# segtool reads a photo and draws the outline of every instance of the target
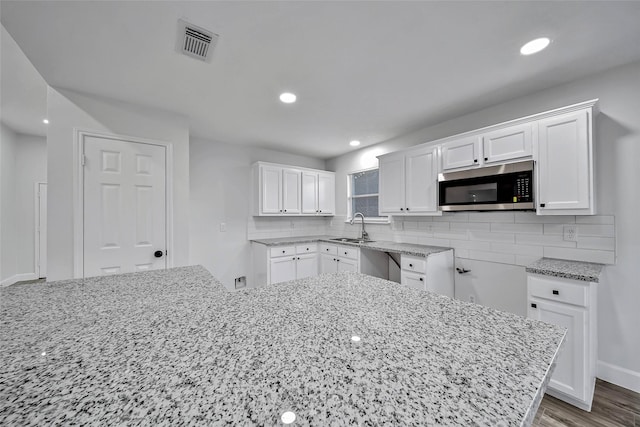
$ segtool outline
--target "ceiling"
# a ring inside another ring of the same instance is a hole
[[[363,2],[275,2],[167,1],[121,2],[1,1],[1,22],[49,85],[181,113],[189,118],[191,135],[221,142],[259,146],[327,159],[354,149],[347,142],[357,138],[366,146],[394,138],[432,124],[610,68],[640,60],[640,2],[485,1]],[[177,21],[179,17],[221,35],[210,63],[202,62],[176,52]],[[535,56],[520,56],[519,49],[523,43],[543,35],[553,39],[549,48]],[[288,105],[280,103],[278,95],[285,90],[298,94],[298,102]],[[3,41],[2,72],[8,65]]]

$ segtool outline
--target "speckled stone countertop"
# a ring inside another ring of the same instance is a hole
[[[542,258],[526,267],[526,272],[571,279],[598,283],[601,272],[604,266],[603,264],[564,260],[548,258]]]
[[[507,426],[530,425],[552,372],[565,331],[554,326],[356,273],[338,273],[229,293],[200,266],[175,269],[46,284],[24,284],[1,289],[0,417],[5,425],[56,425],[79,424],[106,425],[279,425],[281,415],[287,410],[296,413],[295,425],[502,425]]]
[[[330,240],[336,238],[331,236],[304,236],[302,237],[291,237],[268,239],[250,240],[253,242],[263,244],[269,246],[275,246],[292,245],[300,243],[319,242],[359,247],[361,248],[385,252],[389,252],[417,256],[427,256],[431,254],[438,253],[450,250],[452,248],[402,243],[386,241],[374,241],[362,243],[352,242],[346,242]]]

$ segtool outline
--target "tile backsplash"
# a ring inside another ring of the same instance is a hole
[[[456,253],[456,257],[525,266],[541,257],[545,257],[611,264],[615,264],[615,220],[613,216],[538,216],[533,212],[465,212],[461,213],[445,213],[441,216],[431,217],[394,217],[390,224],[365,224],[371,239],[389,240],[398,242],[453,247]],[[345,224],[345,217],[334,217],[327,230],[326,234],[356,236],[359,232],[360,226]],[[564,226],[573,226],[576,230],[575,242],[564,240]]]
[[[429,217],[393,217],[390,223],[365,225],[371,239],[449,247],[455,248],[456,257],[525,266],[542,257],[554,258],[610,264],[615,264],[615,216],[538,216],[533,212],[474,212],[445,213],[441,216]],[[315,235],[358,237],[361,227],[359,221],[353,225],[348,224],[345,216],[329,217],[249,217],[248,222],[248,239],[258,239]],[[573,226],[576,230],[575,242],[564,240],[565,226]]]

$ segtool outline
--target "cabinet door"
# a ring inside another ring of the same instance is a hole
[[[379,214],[385,214],[404,213],[405,209],[405,178],[404,155],[398,154],[396,155],[384,156],[379,159]]]
[[[421,290],[426,290],[425,283],[425,276],[422,274],[418,274],[402,270],[401,273],[401,284],[409,287]]]
[[[513,126],[487,133],[482,135],[483,145],[483,154],[485,163],[499,162],[532,156],[532,124],[529,123],[521,125]]]
[[[583,401],[586,399],[587,389],[585,382],[586,374],[586,358],[588,354],[585,326],[586,322],[586,310],[566,304],[556,303],[535,298],[529,298],[528,317],[567,328],[566,340],[559,356],[549,387],[562,392]]]
[[[305,254],[297,256],[296,263],[296,278],[300,279],[308,277],[314,277],[318,275],[318,256],[314,253],[312,254]]]
[[[341,272],[344,271],[359,272],[359,262],[356,260],[345,258],[337,258],[337,271]]]
[[[260,184],[261,214],[278,214],[282,213],[282,207],[281,203],[282,197],[281,191],[282,185],[282,169],[278,167],[268,166],[260,166]]]
[[[286,168],[282,170],[282,205],[283,213],[288,214],[301,214],[301,178],[302,174],[300,170]]]
[[[337,259],[335,255],[325,254],[320,254],[320,273],[333,273],[338,271],[338,268],[336,259]]]
[[[406,180],[405,185],[406,206],[405,207],[407,213],[413,213],[438,212],[437,198],[438,188],[438,169],[437,165],[438,159],[438,147],[430,147],[429,148],[418,150],[405,155]]]
[[[335,176],[332,172],[331,174],[319,173],[318,176],[318,213],[324,215],[333,215],[335,212]]]
[[[285,256],[287,257],[270,258],[270,284],[293,280],[296,278],[296,256]]]
[[[302,174],[302,214],[314,214],[318,213],[318,193],[319,189],[318,174],[314,172],[304,171]]]
[[[593,190],[591,144],[591,136],[589,130],[590,115],[588,111],[584,110],[542,120],[538,124],[539,129],[538,136],[538,194],[539,214],[564,214],[581,213],[577,211],[572,212],[569,210],[586,210],[585,214],[593,214],[592,196]],[[567,212],[557,212],[563,210]]]
[[[474,167],[480,165],[481,146],[480,144],[480,136],[474,136],[448,142],[442,145],[443,170]]]

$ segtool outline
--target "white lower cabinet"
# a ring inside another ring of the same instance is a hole
[[[423,257],[410,255],[401,254],[401,284],[409,287],[432,292],[447,296],[453,299],[454,295],[453,256],[453,250],[448,250]]]
[[[328,273],[345,271],[360,272],[360,249],[356,247],[351,247],[329,244],[320,244],[320,273]]]
[[[597,284],[581,281],[527,273],[528,317],[567,328],[567,335],[547,390],[548,394],[590,412],[594,392],[597,351],[597,337],[596,308]]]
[[[270,284],[316,276],[318,272],[317,243],[312,244],[293,246],[274,247],[269,250],[269,255],[267,275],[267,284]]]

